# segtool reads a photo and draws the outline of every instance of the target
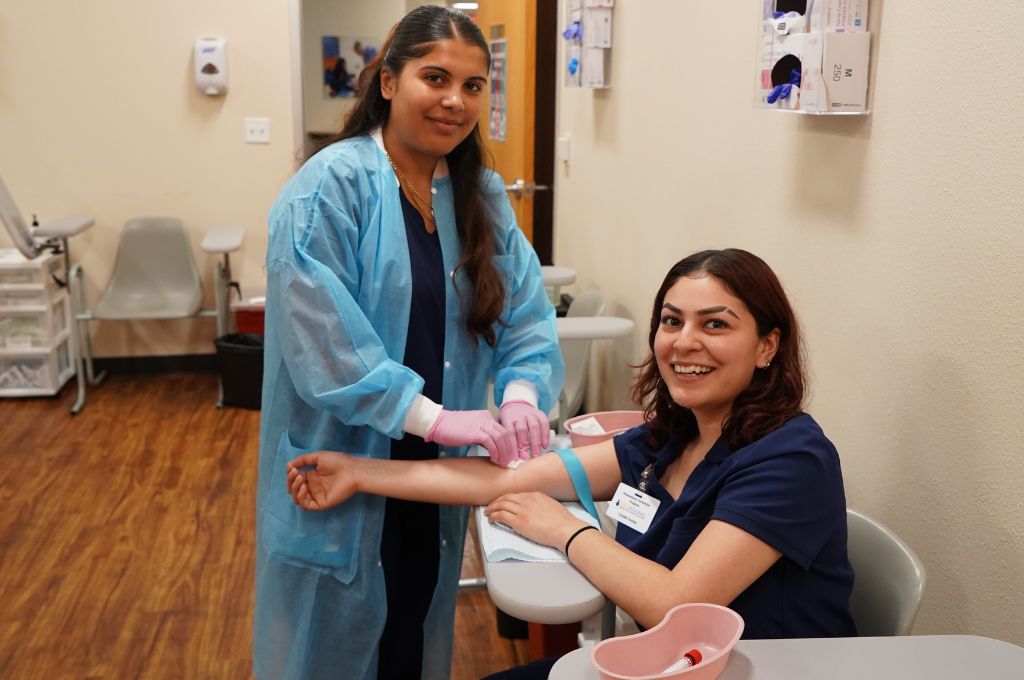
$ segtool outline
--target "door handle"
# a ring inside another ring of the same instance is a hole
[[[546,185],[538,185],[532,182],[527,182],[519,177],[514,183],[504,186],[507,192],[517,197],[525,196],[526,197],[532,197],[535,192],[540,191],[546,191],[551,188]]]

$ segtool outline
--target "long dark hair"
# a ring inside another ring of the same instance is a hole
[[[456,269],[464,269],[472,288],[471,302],[466,313],[466,328],[473,338],[494,346],[496,341],[494,326],[502,312],[506,290],[492,260],[495,250],[494,227],[482,194],[483,146],[478,123],[468,136],[446,156],[455,201],[454,210],[458,234],[463,245],[463,252]],[[360,73],[357,99],[339,134],[326,142],[324,146],[342,140],[368,134],[385,124],[390,114],[390,102],[381,93],[381,71],[386,69],[397,78],[407,61],[425,56],[437,42],[448,39],[458,39],[483,51],[489,69],[490,63],[489,48],[481,31],[465,13],[441,6],[425,5],[412,10],[392,30],[378,54]]]
[[[723,426],[722,435],[731,450],[736,450],[772,432],[801,411],[805,387],[801,337],[797,321],[781,283],[767,264],[755,255],[739,249],[701,251],[685,258],[674,265],[667,274],[655,298],[649,332],[649,346],[651,353],[639,367],[640,372],[632,389],[633,399],[642,406],[649,423],[648,445],[659,450],[671,439],[684,445],[694,440],[698,434],[696,418],[690,410],[675,403],[660,373],[654,353],[655,337],[660,326],[663,302],[668,291],[682,277],[714,276],[732,294],[744,302],[756,321],[758,336],[763,337],[776,328],[780,332],[777,351],[771,359],[770,368],[755,370],[750,385],[735,398],[731,412]]]

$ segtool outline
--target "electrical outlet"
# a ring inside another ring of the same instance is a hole
[[[270,119],[257,117],[245,117],[245,143],[255,143],[266,144],[270,143]]]

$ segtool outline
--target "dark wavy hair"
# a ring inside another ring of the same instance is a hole
[[[775,329],[779,330],[778,348],[768,369],[756,369],[749,386],[736,397],[721,433],[731,450],[736,450],[770,433],[801,412],[805,389],[801,336],[797,321],[781,283],[768,265],[757,256],[740,249],[699,251],[676,263],[668,272],[655,298],[650,325],[648,344],[651,352],[643,363],[632,389],[633,400],[642,407],[649,423],[648,446],[660,450],[670,439],[685,446],[698,436],[697,420],[690,410],[675,403],[661,375],[654,352],[655,338],[661,322],[662,308],[667,292],[680,278],[714,276],[732,294],[744,302],[755,319],[758,336],[763,337]]]
[[[478,123],[468,136],[446,156],[455,200],[454,211],[458,234],[463,245],[463,252],[456,269],[464,269],[473,291],[466,313],[466,329],[475,340],[482,339],[493,347],[496,342],[495,323],[499,323],[506,291],[492,260],[495,250],[495,235],[493,223],[483,196],[482,179],[484,152]],[[409,60],[424,57],[440,40],[457,39],[482,50],[489,69],[490,57],[488,45],[479,27],[462,11],[434,5],[424,5],[409,12],[392,30],[377,55],[359,74],[358,95],[353,108],[346,117],[341,132],[325,142],[321,148],[338,141],[368,134],[385,124],[390,114],[390,102],[381,93],[381,73],[384,68],[397,78]]]

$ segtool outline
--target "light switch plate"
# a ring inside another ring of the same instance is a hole
[[[570,158],[570,134],[566,133],[558,137],[556,141],[556,160],[564,162],[569,162]]]

